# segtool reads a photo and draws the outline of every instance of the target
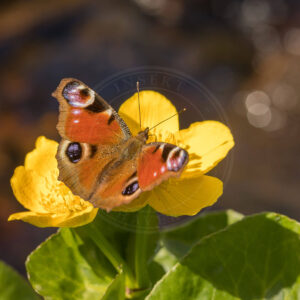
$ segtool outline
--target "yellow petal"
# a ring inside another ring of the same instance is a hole
[[[36,226],[41,227],[75,227],[84,225],[93,221],[97,213],[98,209],[94,208],[88,208],[86,210],[69,214],[70,215],[57,215],[49,213],[45,214],[41,214],[29,211],[16,213],[9,216],[8,221],[17,220],[21,220]]]
[[[99,208],[95,208],[91,206],[90,206],[85,210],[80,211],[71,213],[68,217],[58,222],[55,226],[56,227],[76,227],[85,225],[93,221],[97,214]]]
[[[156,125],[160,122],[165,120],[177,112],[175,107],[166,97],[159,93],[154,91],[140,91],[140,102],[141,118],[142,130],[148,127],[150,128]],[[134,136],[140,131],[139,119],[138,96],[136,92],[132,97],[125,101],[121,106],[119,110],[119,114],[126,123]],[[157,130],[166,130],[172,133],[179,131],[179,123],[178,116],[175,116],[162,124],[157,126]]]
[[[152,191],[152,194],[149,198],[148,204],[160,213],[171,216],[194,215],[198,213],[202,208],[213,205],[222,194],[223,190],[223,183],[219,179],[210,176],[202,175],[202,176],[191,178],[170,179],[169,181],[163,183]]]
[[[214,167],[226,156],[228,152],[234,145],[233,137],[228,127],[220,122],[214,121],[206,121],[202,122],[197,122],[192,124],[188,129],[181,130],[174,136],[183,144],[185,144],[190,156],[189,162],[184,173],[193,172],[198,171],[205,173]]]
[[[58,144],[55,142],[42,136],[37,139],[35,149],[26,155],[25,164],[16,168],[11,180],[11,185],[15,196],[20,203],[26,208],[40,213],[44,213],[48,212],[41,198],[42,194],[46,195],[50,192],[47,189],[49,178],[54,175],[58,175],[57,162],[55,157]]]
[[[10,182],[12,187],[13,192],[18,201],[26,208],[33,211],[41,213],[46,213],[47,211],[45,207],[41,201],[41,190],[45,185],[45,179],[41,176],[37,175],[37,173],[33,170],[27,170],[22,166],[18,166],[15,170]]]
[[[57,145],[57,143],[40,136],[37,141],[35,150],[29,153],[26,158],[25,166],[20,166],[16,169],[12,178],[11,179],[11,185],[14,193],[18,201],[26,208],[34,212],[42,214],[49,213],[59,215],[67,215],[86,210],[88,206],[93,207],[91,203],[83,200],[78,196],[73,195],[69,188],[57,179],[58,175],[58,170],[55,157]]]
[[[141,209],[142,208],[147,205],[147,202],[150,195],[150,192],[143,192],[140,196],[128,204],[122,205],[113,209],[113,211],[130,212],[134,212]]]
[[[55,220],[56,222],[59,218],[60,220],[63,218],[62,216],[58,217],[54,217],[54,215],[50,213],[41,214],[31,211],[27,211],[23,212],[15,213],[9,216],[8,221],[18,220],[22,220],[23,221],[39,227],[53,227],[54,221]]]
[[[55,157],[57,152],[58,144],[57,142],[48,139],[41,135],[36,142],[36,148],[31,152],[26,155],[25,164],[25,169],[27,170],[31,169],[36,171],[39,175],[44,176],[49,171],[57,168],[57,161]]]

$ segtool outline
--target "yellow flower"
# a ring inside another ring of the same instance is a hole
[[[129,204],[115,208],[116,211],[135,211],[148,204],[161,213],[172,216],[187,215],[193,215],[199,212],[202,208],[212,205],[222,193],[223,185],[219,179],[204,175],[225,157],[234,144],[233,138],[228,128],[221,123],[214,121],[209,121],[193,123],[188,129],[179,130],[178,115],[160,125],[150,132],[151,136],[148,142],[155,140],[175,144],[187,150],[190,158],[189,162],[180,178],[170,179],[156,187],[151,191],[143,193]],[[55,157],[58,145],[55,141],[49,140],[44,137],[38,137],[36,144],[36,149],[27,154],[24,166],[17,167],[11,181],[12,189],[18,201],[29,211],[12,214],[8,220],[22,220],[40,227],[74,227],[83,225],[92,221],[96,216],[98,209],[93,207],[91,203],[74,195],[66,185],[58,180],[58,173],[57,162]],[[171,115],[176,113],[176,108],[162,95],[153,91],[141,91],[140,96],[142,129],[154,126]],[[140,131],[138,110],[137,93],[120,106],[119,114],[127,124],[134,136]]]
[[[82,199],[78,196],[73,195],[69,188],[63,183],[58,180],[58,172],[57,162],[55,157],[58,145],[55,141],[50,140],[43,137],[39,137],[36,142],[36,148],[31,152],[27,154],[24,166],[17,167],[11,180],[11,185],[15,196],[20,203],[30,211],[21,212],[10,215],[9,220],[22,220],[39,227],[74,227],[83,225],[92,221],[96,216],[98,209],[94,208],[92,204]]]
[[[134,211],[141,208],[147,204],[162,214],[173,216],[188,215],[196,215],[202,208],[213,205],[222,194],[223,190],[223,185],[222,181],[214,177],[203,175],[214,167],[226,156],[228,152],[234,145],[233,137],[228,127],[221,123],[216,121],[208,121],[192,123],[188,129],[179,130],[179,122],[178,115],[161,124],[149,133],[154,134],[151,141],[156,141],[172,143],[187,150],[189,154],[189,162],[185,169],[179,178],[172,178],[156,187],[151,191],[142,193],[137,199],[133,200],[130,204],[121,206],[115,209],[123,211]],[[159,93],[152,91],[141,91],[140,96],[141,116],[142,130],[147,127],[151,128],[177,112],[176,109],[168,99]],[[137,93],[125,102],[121,106],[119,110],[120,115],[128,125],[134,136],[140,131]]]

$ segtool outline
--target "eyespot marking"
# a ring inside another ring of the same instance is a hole
[[[162,159],[166,162],[168,158],[170,152],[175,148],[177,147],[174,145],[169,144],[165,144],[163,148],[162,157]]]
[[[98,149],[97,145],[90,145],[90,156],[89,154],[90,158],[93,158],[95,155]]]
[[[170,171],[176,172],[183,168],[186,164],[188,161],[188,153],[183,149],[176,147],[176,149],[169,154],[167,161],[167,169]]]
[[[137,171],[136,171],[128,178],[128,182],[134,178],[137,177]]]
[[[95,98],[94,92],[88,88],[76,81],[72,81],[67,84],[64,88],[62,92],[63,97],[64,97],[71,106],[76,107],[85,107],[89,106],[94,102]]]
[[[65,153],[71,163],[75,163],[79,162],[82,156],[82,148],[80,144],[75,142],[74,143],[70,143],[67,147]]]
[[[98,95],[95,95],[94,98],[94,100],[91,105],[90,105],[85,108],[91,112],[95,113],[99,113],[104,111],[107,110],[108,107],[102,102]]]
[[[135,181],[133,182],[126,187],[122,192],[122,195],[127,196],[129,196],[133,194],[138,190],[139,190],[139,186],[138,181]]]

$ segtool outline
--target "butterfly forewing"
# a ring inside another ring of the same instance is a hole
[[[79,80],[71,78],[67,78],[62,80],[53,95],[58,100],[60,112],[58,125],[57,126],[59,133],[63,138],[73,141],[84,143],[107,145],[114,145],[128,139],[131,135],[130,131],[125,123],[111,106],[99,95]]]

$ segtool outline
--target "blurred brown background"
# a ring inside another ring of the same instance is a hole
[[[61,78],[73,76],[92,86],[116,72],[137,66],[152,65],[172,68],[187,74],[203,84],[214,94],[224,107],[236,141],[232,170],[223,195],[213,209],[231,208],[246,214],[264,211],[276,211],[300,220],[300,161],[299,157],[300,149],[300,5],[298,0],[209,0],[98,0],[54,0],[50,1],[30,0],[24,1],[6,0],[0,4],[0,175],[0,258],[24,273],[24,262],[27,255],[54,229],[39,229],[21,222],[7,223],[8,215],[23,209],[14,198],[9,182],[15,167],[23,163],[25,154],[33,149],[35,140],[40,134],[59,141],[55,126],[58,114],[58,106],[51,94]]]

